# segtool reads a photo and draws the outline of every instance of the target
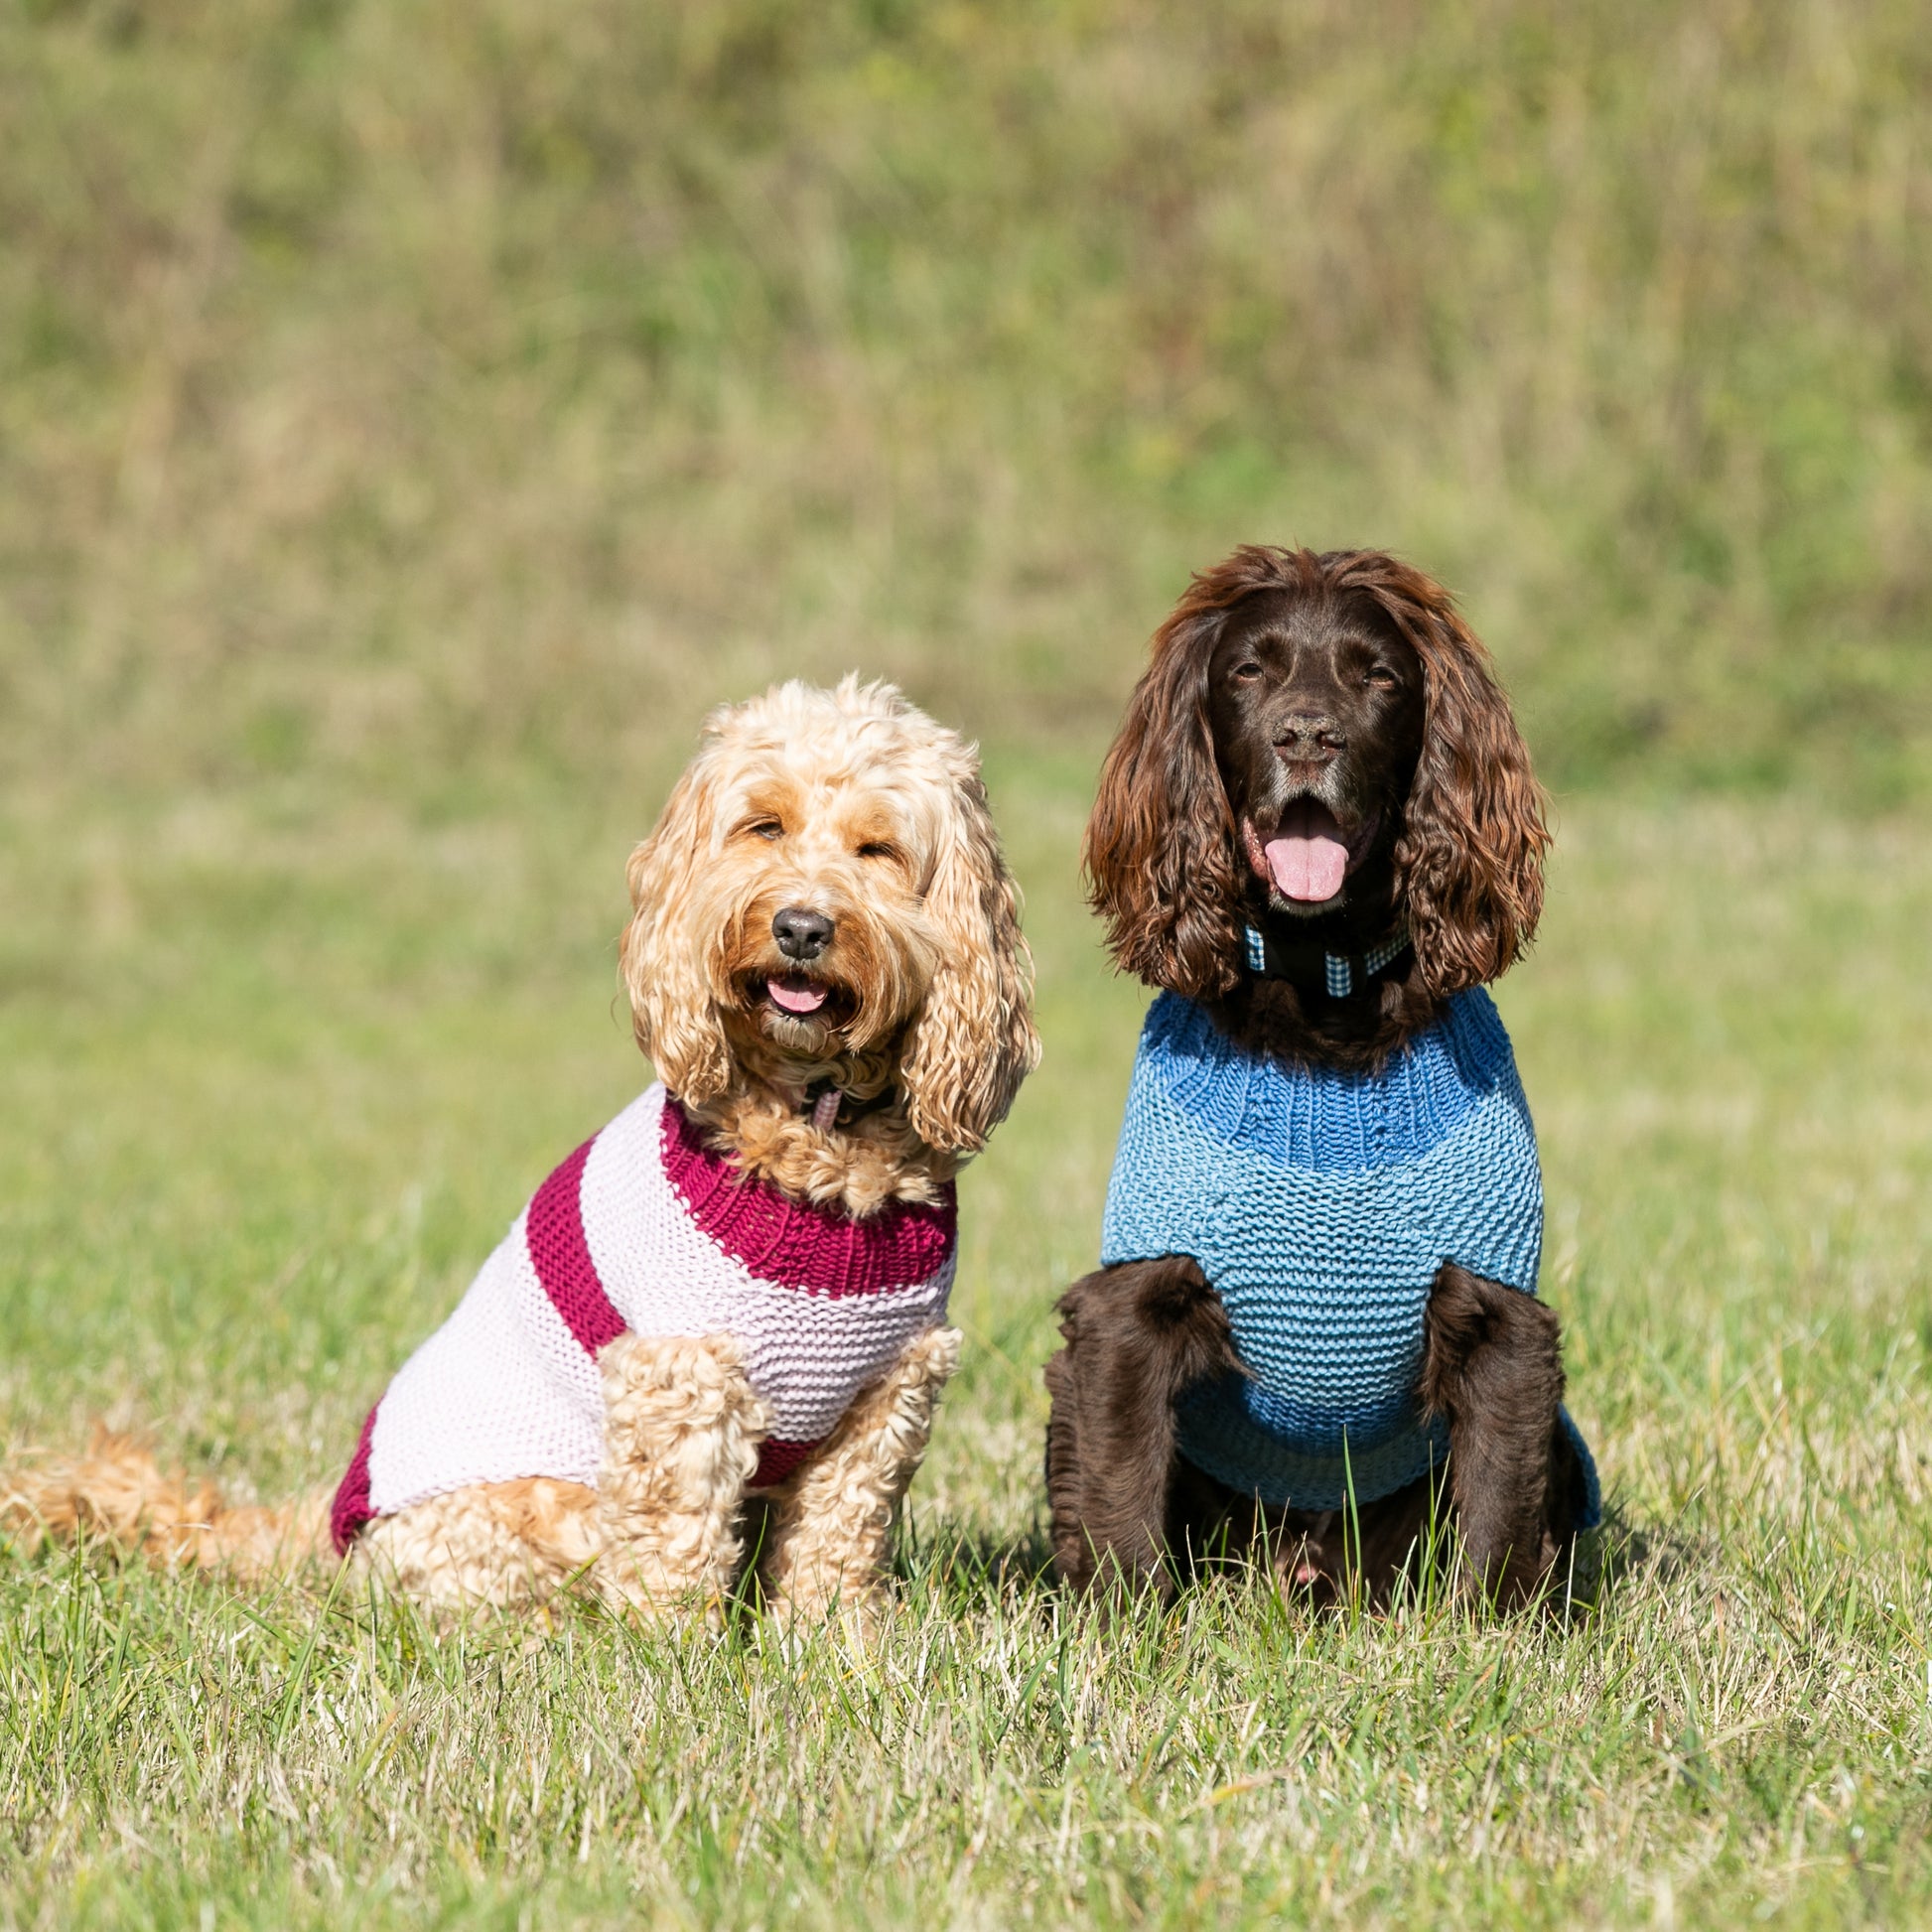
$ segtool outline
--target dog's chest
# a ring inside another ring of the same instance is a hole
[[[774,1438],[793,1444],[813,1444],[834,1426],[854,1397],[893,1363],[912,1336],[943,1318],[956,1263],[956,1206],[952,1188],[933,1206],[896,1204],[865,1220],[788,1199],[766,1184],[746,1178],[704,1145],[675,1101],[655,1088],[600,1135],[585,1164],[578,1199],[587,1254],[618,1316],[633,1332],[650,1335],[733,1333],[744,1344],[751,1382],[774,1412]]]
[[[747,1180],[702,1146],[674,1100],[654,1086],[548,1176],[444,1324],[401,1368],[373,1414],[337,1513],[348,1525],[475,1483],[538,1475],[595,1483],[603,1450],[603,1405],[597,1351],[626,1331],[650,1337],[736,1337],[749,1378],[772,1416],[754,1486],[779,1481],[834,1429],[858,1394],[896,1362],[909,1340],[943,1320],[956,1261],[956,1211],[951,1188],[935,1206],[892,1208],[863,1222],[789,1201],[761,1182]]]
[[[1541,1254],[1542,1199],[1534,1134],[1503,1027],[1484,994],[1455,1000],[1445,1021],[1375,1075],[1281,1069],[1238,1053],[1197,1007],[1166,995],[1151,1012],[1140,1048],[1107,1203],[1102,1258],[1107,1264],[1182,1253],[1196,1260],[1222,1299],[1247,1378],[1194,1407],[1239,1409],[1243,1423],[1300,1456],[1326,1457],[1373,1449],[1416,1431],[1414,1391],[1422,1360],[1424,1311],[1437,1273],[1446,1260],[1533,1293]]]

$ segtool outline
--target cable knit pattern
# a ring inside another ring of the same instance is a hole
[[[1185,1254],[1195,1260],[1223,1300],[1246,1376],[1232,1376],[1184,1401],[1179,1416],[1181,1452],[1217,1479],[1270,1503],[1319,1509],[1380,1498],[1427,1472],[1447,1455],[1447,1425],[1421,1421],[1414,1395],[1423,1360],[1425,1308],[1437,1273],[1446,1260],[1527,1294],[1536,1290],[1542,1236],[1542,1192],[1534,1133],[1507,1035],[1490,997],[1478,988],[1453,998],[1443,1020],[1371,1075],[1279,1066],[1241,1053],[1194,1003],[1165,993],[1150,1010],[1141,1040],[1103,1222],[1103,1264]],[[1564,1414],[1587,1473],[1588,1528],[1599,1516],[1596,1475],[1586,1446]]]
[[[401,1368],[374,1412],[337,1498],[333,1524],[340,1549],[369,1520],[470,1484],[543,1475],[594,1484],[602,1451],[603,1416],[596,1350],[625,1331],[660,1337],[732,1333],[743,1343],[750,1381],[774,1417],[752,1486],[778,1482],[831,1432],[859,1392],[888,1369],[914,1335],[943,1321],[956,1260],[956,1205],[950,1185],[937,1205],[894,1204],[863,1220],[787,1198],[765,1183],[747,1179],[705,1145],[675,1100],[657,1084],[550,1174],[446,1322]]]

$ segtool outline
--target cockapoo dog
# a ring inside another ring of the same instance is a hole
[[[531,1602],[584,1576],[614,1603],[671,1610],[717,1606],[737,1585],[748,1498],[768,1504],[759,1578],[768,1602],[801,1615],[875,1603],[884,1585],[891,1520],[924,1452],[938,1395],[957,1364],[960,1334],[943,1323],[956,1257],[955,1173],[1002,1120],[1038,1053],[1016,889],[1002,858],[972,750],[884,685],[847,680],[830,693],[792,682],[709,718],[701,748],[627,871],[634,911],[621,949],[637,1040],[660,1080],[547,1177],[444,1325],[405,1363],[371,1413],[337,1492],[278,1509],[224,1508],[215,1492],[171,1481],[128,1444],[9,1483],[9,1515],[51,1534],[89,1526],[159,1558],[260,1569],[332,1548],[429,1605]]]

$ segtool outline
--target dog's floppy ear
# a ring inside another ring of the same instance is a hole
[[[730,1077],[730,1051],[707,974],[707,945],[689,926],[687,910],[698,866],[709,854],[712,812],[703,757],[679,778],[652,833],[634,849],[626,870],[633,911],[621,943],[621,973],[629,998],[635,1037],[668,1089],[684,1103],[700,1103],[726,1090]]]
[[[982,781],[962,747],[954,767],[951,804],[924,898],[925,916],[940,944],[940,958],[922,1005],[908,1029],[898,1071],[911,1128],[929,1147],[963,1153],[978,1152],[1007,1113],[1023,1079],[1039,1061],[1039,1045],[1032,1018],[1031,959],[1019,927],[1019,895],[998,845]]]
[[[1300,554],[1247,545],[1196,577],[1153,638],[1149,667],[1133,691],[1124,720],[1105,760],[1082,852],[1089,901],[1106,924],[1108,946],[1118,967],[1153,985],[1195,998],[1224,994],[1238,982],[1243,954],[1241,883],[1245,872],[1233,814],[1216,764],[1206,702],[1209,661],[1227,610],[1257,591],[1299,584],[1305,566]]]
[[[1396,854],[1397,879],[1423,983],[1439,997],[1493,980],[1507,970],[1534,937],[1543,901],[1543,855],[1549,844],[1542,789],[1486,650],[1456,612],[1448,593],[1421,573],[1380,558],[1390,571],[1382,583],[1365,583],[1414,644],[1423,662],[1426,687],[1425,738]]]

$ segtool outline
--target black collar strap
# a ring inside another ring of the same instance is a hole
[[[1333,999],[1345,999],[1370,990],[1372,983],[1409,952],[1412,941],[1405,925],[1400,925],[1362,954],[1335,954],[1312,942],[1284,942],[1251,925],[1246,932],[1246,964],[1255,977],[1286,980],[1303,990],[1320,990]]]
[[[823,1132],[830,1132],[834,1126],[845,1126],[890,1104],[895,1090],[890,1084],[868,1100],[857,1100],[835,1086],[829,1076],[812,1083],[805,1091],[800,1111],[811,1118],[813,1125]]]

